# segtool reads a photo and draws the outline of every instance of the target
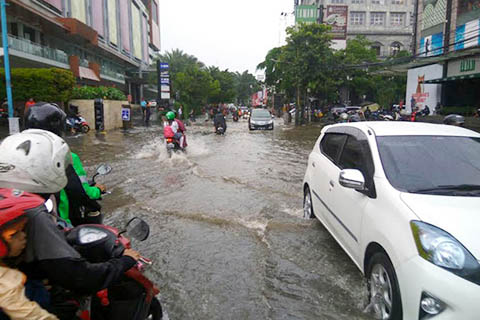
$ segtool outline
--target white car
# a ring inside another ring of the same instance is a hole
[[[450,319],[480,319],[480,134],[460,127],[422,123],[400,122],[358,122],[324,127],[310,155],[304,181],[304,217],[319,219],[367,278],[372,309],[377,319],[404,320],[431,319],[437,320]]]

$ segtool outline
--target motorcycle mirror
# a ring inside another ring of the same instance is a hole
[[[125,230],[126,228],[126,233],[131,237],[137,240],[142,241],[146,240],[148,238],[150,231],[149,225],[145,221],[140,218],[136,217],[133,217],[127,224]]]
[[[109,174],[112,170],[112,167],[110,165],[106,164],[101,164],[101,165],[97,167],[96,173],[99,175],[105,175]]]

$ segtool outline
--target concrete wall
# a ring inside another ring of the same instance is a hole
[[[128,105],[128,101],[122,101],[104,100],[104,120],[105,130],[110,130],[118,128],[122,128],[123,124],[121,116],[121,111],[122,105]],[[78,106],[79,111],[81,115],[85,118],[89,125],[92,130],[96,129],[95,128],[94,107],[94,100],[71,100],[69,104]]]

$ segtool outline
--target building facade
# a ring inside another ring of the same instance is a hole
[[[332,5],[344,5],[348,6],[347,30],[347,39],[351,39],[359,36],[364,36],[371,42],[379,57],[384,57],[393,56],[401,50],[411,51],[412,42],[414,2],[417,0],[302,0],[294,2],[297,5],[314,5],[318,8],[322,5],[324,9],[323,17],[325,22],[328,18],[326,11],[327,6]]]
[[[418,4],[418,15],[416,21],[416,34],[415,55],[416,59],[409,64],[409,75],[408,80],[411,84],[412,90],[407,91],[407,101],[416,101],[416,106],[422,108],[428,99],[434,106],[438,104],[449,107],[464,107],[466,112],[471,112],[480,107],[480,93],[478,89],[480,82],[480,0],[420,0]],[[437,92],[432,100],[432,92]],[[411,102],[406,105],[411,109]]]
[[[56,67],[71,70],[76,77],[78,84],[114,86],[131,95],[133,102],[138,102],[143,95],[156,96],[155,92],[143,85],[145,76],[142,71],[147,69],[155,55],[160,49],[160,37],[158,0],[8,0],[7,12],[10,62],[13,68],[20,67],[40,68],[45,67]],[[3,56],[3,48],[0,48],[0,56]]]

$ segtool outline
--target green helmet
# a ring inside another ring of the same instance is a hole
[[[166,118],[169,120],[174,120],[175,118],[175,113],[171,111],[170,111],[166,113]]]

